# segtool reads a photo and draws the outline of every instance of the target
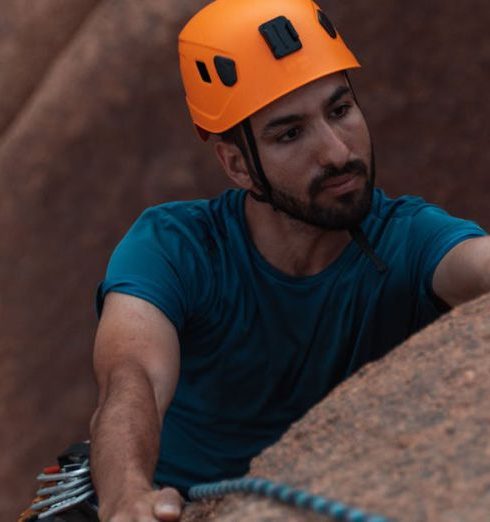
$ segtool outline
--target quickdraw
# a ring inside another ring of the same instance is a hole
[[[84,513],[84,520],[98,522],[95,494],[90,475],[89,456],[89,443],[80,443],[72,446],[58,457],[58,465],[45,468],[42,473],[38,475],[37,479],[40,483],[40,487],[37,491],[33,504],[19,516],[18,522],[29,522],[40,521],[49,522],[53,520],[55,515],[75,508]]]

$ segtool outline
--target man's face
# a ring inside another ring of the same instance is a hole
[[[374,162],[372,157],[370,136],[364,119],[344,74],[338,73],[318,80],[274,102],[251,117],[252,124],[262,164],[271,187],[273,203],[277,208],[293,218],[321,228],[333,230],[347,229],[361,221],[369,211],[372,196],[374,172]]]

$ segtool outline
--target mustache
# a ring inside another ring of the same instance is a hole
[[[332,178],[339,177],[343,175],[350,174],[358,175],[367,177],[368,173],[368,168],[365,162],[359,159],[349,161],[341,168],[339,168],[334,165],[329,165],[324,169],[323,173],[312,181],[309,188],[309,194],[311,198],[314,198],[317,194],[321,192],[324,182]]]

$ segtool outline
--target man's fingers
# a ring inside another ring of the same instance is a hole
[[[163,488],[159,493],[154,506],[154,515],[161,521],[174,521],[179,520],[182,510],[183,501],[178,491],[172,488]]]

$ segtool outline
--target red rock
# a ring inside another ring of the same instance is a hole
[[[14,0],[3,0],[0,18],[0,62],[1,66],[0,81],[0,137],[28,102],[30,95],[34,93],[51,67],[53,67],[60,55],[85,22],[99,0],[43,0],[34,2]]]
[[[381,360],[370,364],[342,384],[289,430],[280,441],[253,461],[250,474],[285,483],[361,507],[368,511],[395,518],[400,522],[488,522],[490,510],[490,411],[488,404],[490,393],[490,294],[455,310],[410,339]],[[226,522],[249,519],[257,522],[319,520],[317,515],[305,516],[304,512],[269,501],[235,495],[213,505],[207,520]],[[199,510],[197,505],[188,511],[184,521],[192,522]]]
[[[166,200],[211,196],[227,185],[209,148],[199,143],[189,122],[178,75],[176,40],[179,29],[202,2],[197,0],[124,0],[113,1],[77,0],[4,0],[0,14],[0,297],[1,417],[0,445],[9,451],[2,456],[0,511],[8,521],[26,505],[35,488],[34,477],[42,466],[49,464],[58,452],[74,440],[87,437],[87,423],[95,402],[95,389],[91,372],[91,345],[96,322],[92,300],[97,282],[102,278],[109,254],[123,233],[144,207]],[[459,214],[489,226],[487,163],[485,154],[489,139],[487,81],[490,48],[482,37],[487,31],[488,2],[472,0],[462,3],[418,0],[409,4],[379,0],[375,8],[363,1],[330,4],[334,19],[366,68],[353,76],[378,149],[379,180],[392,193],[418,193]]]

